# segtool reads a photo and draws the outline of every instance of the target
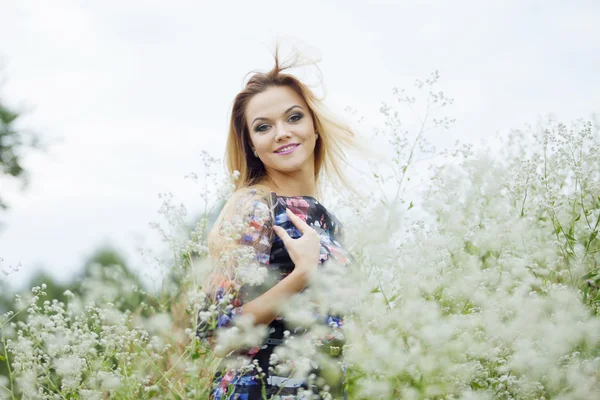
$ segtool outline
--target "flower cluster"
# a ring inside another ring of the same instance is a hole
[[[386,104],[380,108],[386,122],[373,139],[386,137],[391,153],[390,170],[371,171],[381,192],[371,191],[369,198],[329,197],[327,203],[345,223],[344,241],[355,261],[349,266],[331,264],[317,273],[311,285],[283,306],[282,314],[293,328],[271,357],[270,366],[280,376],[307,380],[322,398],[341,398],[340,381],[353,399],[580,399],[597,398],[600,379],[600,140],[598,128],[583,120],[568,125],[549,119],[534,127],[512,131],[496,150],[458,144],[454,150],[438,152],[425,141],[425,133],[434,128],[449,129],[454,119],[442,114],[453,101],[437,89],[438,72],[415,86],[425,93],[425,105],[420,109],[416,96],[395,88],[394,94],[411,115],[422,113],[412,131],[401,112]],[[0,361],[6,365],[7,375],[0,377],[0,397],[45,399],[172,398],[207,399],[221,349],[245,348],[259,344],[268,332],[246,316],[216,333],[215,353],[195,336],[199,320],[215,328],[235,306],[236,285],[198,315],[198,309],[209,301],[203,289],[210,269],[207,241],[210,218],[218,214],[207,206],[212,195],[225,199],[240,173],[235,173],[221,184],[203,188],[204,213],[194,225],[185,224],[186,208],[172,206],[172,196],[162,196],[166,204],[161,209],[169,228],[154,224],[171,249],[172,257],[164,257],[159,291],[146,294],[119,267],[91,266],[82,295],[65,292],[66,302],[46,298],[44,285],[16,298],[15,309],[0,318]],[[236,277],[253,287],[264,282],[267,270],[255,262],[256,253],[240,247],[221,254],[218,262],[236,266]],[[426,176],[418,176],[415,164],[422,153],[436,158]],[[226,366],[244,371],[257,368],[256,362],[240,356]],[[220,232],[232,243],[241,239],[236,220]],[[343,326],[334,318],[319,324],[318,315],[344,315]],[[219,162],[204,153],[205,167]]]

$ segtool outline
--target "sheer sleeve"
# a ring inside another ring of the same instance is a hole
[[[236,191],[223,208],[209,235],[208,243],[212,269],[203,288],[206,298],[198,313],[197,338],[209,341],[217,329],[231,326],[237,316],[241,314],[244,303],[248,298],[249,286],[259,286],[267,274],[273,237],[273,218],[269,198],[255,189]]]

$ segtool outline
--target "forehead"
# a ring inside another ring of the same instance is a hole
[[[286,110],[293,105],[301,105],[306,111],[307,107],[306,104],[301,96],[292,89],[286,86],[279,87],[272,87],[263,92],[253,96],[248,103],[246,110],[246,116],[250,123],[255,117],[278,117]]]

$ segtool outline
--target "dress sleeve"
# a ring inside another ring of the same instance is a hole
[[[198,313],[197,337],[201,340],[209,340],[217,329],[231,326],[237,316],[241,314],[250,286],[260,285],[267,273],[273,236],[273,219],[270,206],[265,196],[260,195],[255,191],[252,190],[234,194],[223,208],[209,235],[208,244],[212,267],[203,288],[206,297]]]

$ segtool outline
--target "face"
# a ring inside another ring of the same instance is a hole
[[[314,151],[316,139],[313,120],[308,107],[303,98],[290,88],[286,86],[272,87],[252,97],[246,108],[246,120],[251,142],[251,147],[255,149],[267,171],[272,170],[283,172],[295,172],[305,169],[312,172],[314,168]],[[298,145],[290,151],[276,152],[281,146]]]

